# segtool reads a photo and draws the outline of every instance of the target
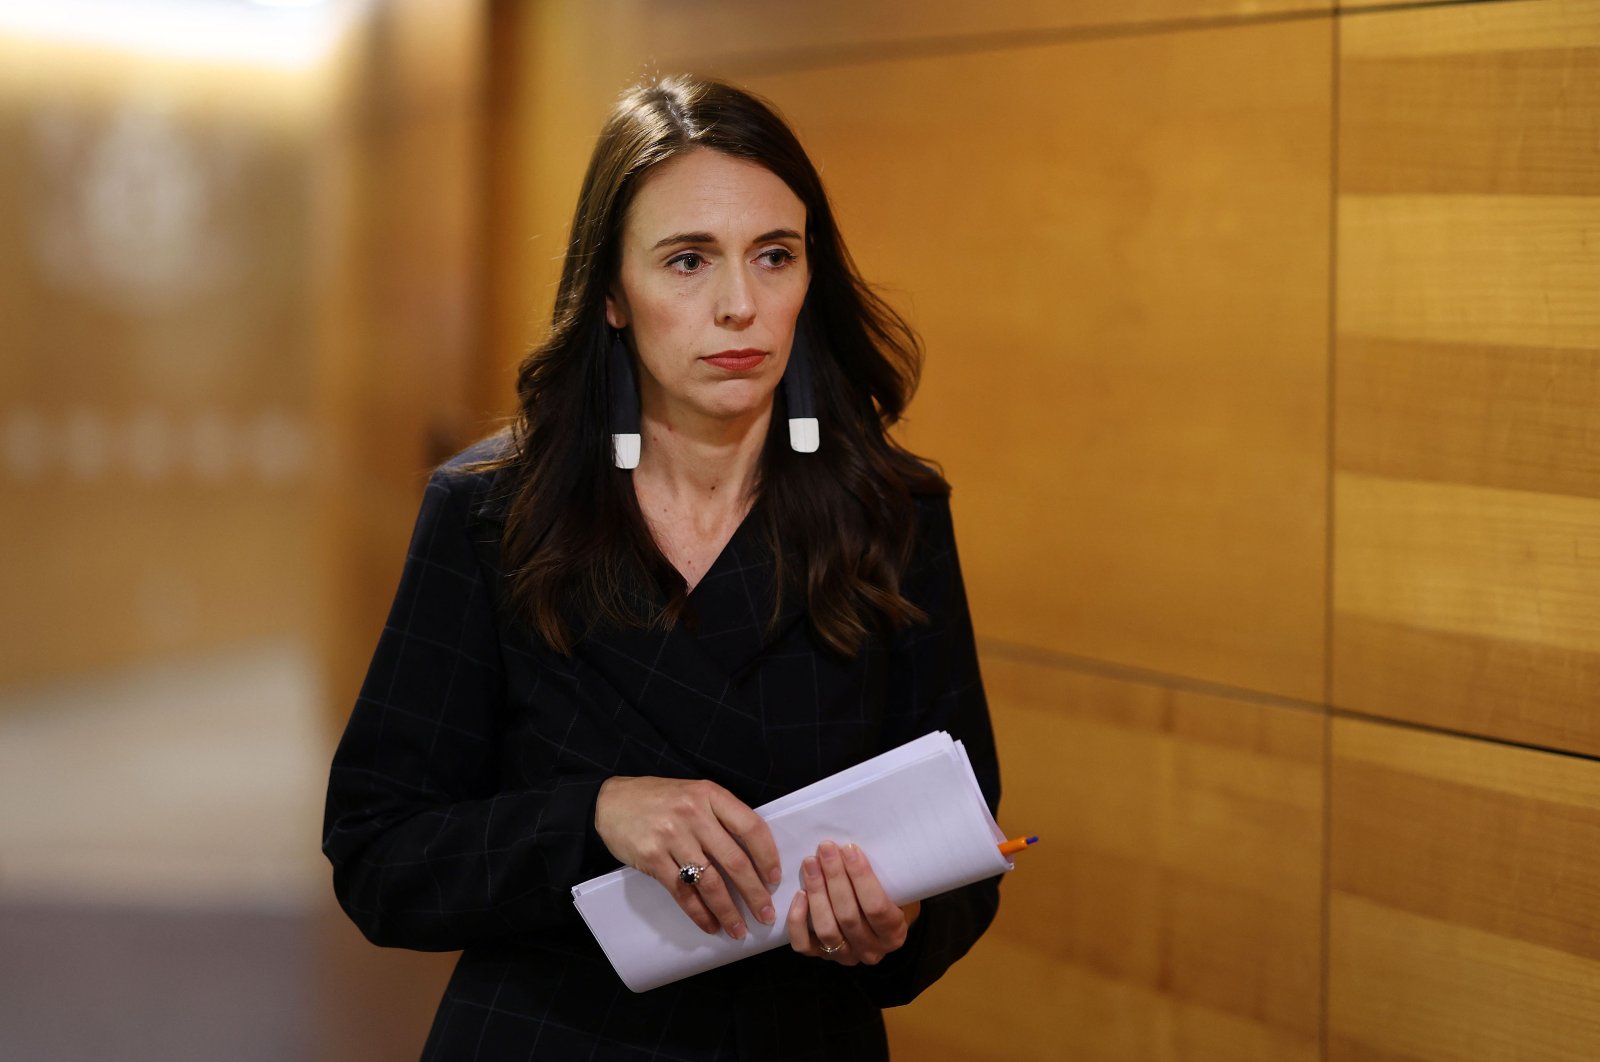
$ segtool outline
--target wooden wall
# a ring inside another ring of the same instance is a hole
[[[506,402],[510,367],[542,326],[583,161],[610,99],[641,72],[691,69],[729,77],[775,99],[821,165],[860,265],[922,329],[929,365],[904,438],[946,466],[1006,771],[1005,825],[1045,836],[1008,881],[997,927],[942,983],[890,1021],[906,1059],[1589,1058],[1600,1056],[1600,275],[1600,2],[1564,0],[1415,5],[1218,0],[774,5],[618,0],[614,3],[493,3],[488,343],[501,361],[480,376],[484,394]]]
[[[351,37],[336,122],[324,131],[324,176],[340,209],[329,284],[323,293],[330,354],[319,362],[319,414],[326,431],[328,458],[319,508],[327,565],[316,629],[325,675],[330,736],[344,727],[390,606],[429,469],[478,433],[476,389],[481,362],[483,278],[485,5],[477,0],[389,0],[372,6]],[[317,917],[316,1056],[329,1062],[383,1062],[417,1055],[456,956],[373,948],[335,905],[330,891]]]
[[[335,724],[342,729],[391,603],[428,470],[477,435],[482,421],[474,415],[483,315],[483,81],[486,65],[484,4],[471,0],[388,0],[373,6],[351,39],[337,121],[325,131],[325,180],[339,205],[335,257],[323,295],[330,353],[318,363],[319,411],[326,428],[328,462],[320,510],[330,551],[324,610],[317,618]]]
[[[1600,78],[1600,4],[1567,0],[1526,1],[1348,15],[1341,20],[1337,191],[1330,692],[1333,705],[1329,852],[1328,1053],[1331,1058],[1592,1058],[1600,1056],[1600,572]]]
[[[0,687],[14,688],[148,659],[299,633],[311,616],[315,457],[314,368],[322,351],[313,301],[319,240],[305,219],[319,212],[314,130],[326,108],[328,85],[316,72],[261,64],[224,64],[83,40],[28,36],[9,25],[0,34],[0,352]]]

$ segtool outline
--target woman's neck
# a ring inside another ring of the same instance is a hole
[[[652,416],[647,409],[642,416],[640,465],[634,472],[635,484],[647,486],[653,497],[698,510],[747,509],[759,479],[759,465],[773,411],[770,406],[735,420],[685,419]]]
[[[633,484],[642,514],[659,548],[693,589],[714,561],[750,510],[759,480],[759,463],[771,418],[771,407],[735,422],[677,423],[643,413],[640,463],[633,473]]]

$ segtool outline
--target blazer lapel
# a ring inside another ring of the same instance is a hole
[[[772,612],[777,592],[777,568],[761,527],[764,514],[758,506],[742,523],[708,571],[689,596],[684,623],[706,655],[737,685],[742,683],[762,652],[804,617],[803,595],[792,587],[783,596],[776,619]],[[790,571],[796,571],[801,559],[793,555],[786,558]]]
[[[670,760],[685,764],[687,773],[715,778],[751,803],[770,799],[774,773],[766,723],[760,708],[741,689],[769,643],[804,617],[798,593],[787,594],[776,626],[769,626],[776,568],[762,540],[757,512],[748,516],[690,596],[684,616],[670,629],[622,629],[603,625],[581,640],[575,652],[581,662],[599,674],[670,749]],[[651,589],[656,606],[660,604],[659,592]]]

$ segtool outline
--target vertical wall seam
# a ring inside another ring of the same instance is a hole
[[[1323,857],[1320,905],[1320,942],[1319,1055],[1326,1062],[1329,1054],[1331,973],[1331,896],[1332,878],[1334,607],[1336,431],[1338,244],[1340,137],[1341,42],[1342,12],[1335,10],[1330,23],[1330,114],[1328,292],[1326,356],[1326,433],[1327,439],[1325,496],[1324,613],[1324,715],[1322,845]]]

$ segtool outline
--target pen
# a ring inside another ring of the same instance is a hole
[[[1022,850],[1038,842],[1039,838],[1035,836],[1022,837],[1005,841],[997,845],[1002,856],[1009,856]]]

